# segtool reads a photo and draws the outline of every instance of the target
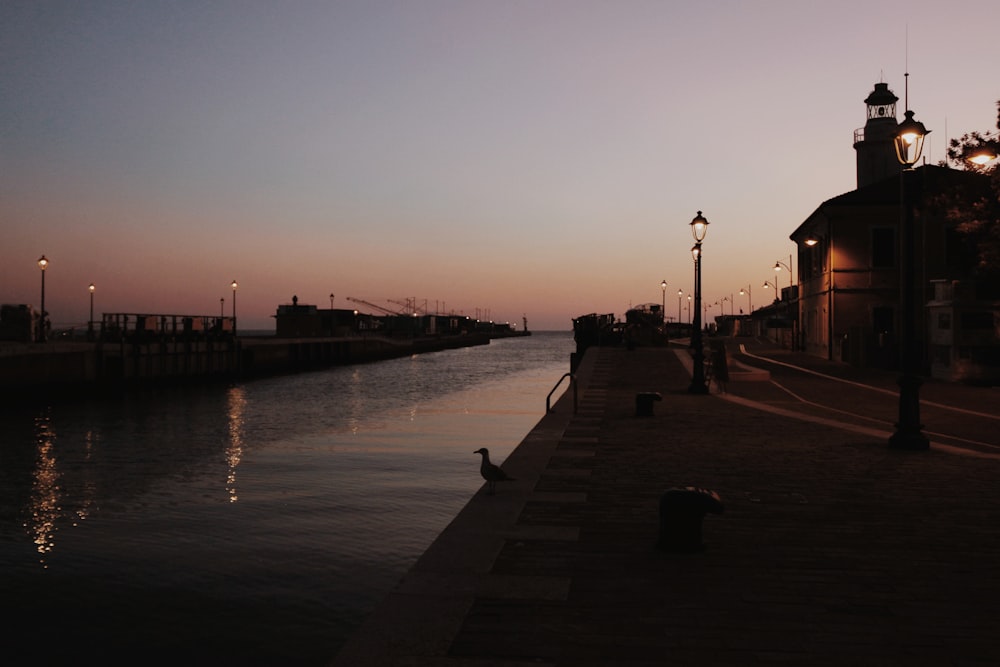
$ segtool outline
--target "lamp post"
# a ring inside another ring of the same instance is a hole
[[[702,212],[698,211],[696,216],[690,223],[691,231],[696,243],[692,248],[692,255],[694,262],[695,283],[694,288],[694,322],[692,328],[693,366],[693,374],[688,393],[699,394],[706,394],[710,391],[705,381],[704,364],[704,354],[701,327],[701,282],[702,242],[706,235],[709,222],[703,217]]]
[[[665,291],[668,284],[664,278],[661,283],[662,296],[661,315],[661,323],[666,321],[665,314]]]
[[[235,336],[237,332],[236,317],[236,292],[238,285],[237,281],[234,279],[231,284],[233,298],[232,299],[232,309],[233,331],[233,335]]]
[[[223,317],[224,319],[224,297],[220,297],[220,328],[221,326],[221,321]]]
[[[37,336],[38,342],[44,342],[47,340],[46,329],[45,293],[45,274],[49,261],[43,254],[38,260],[37,263],[41,271],[41,299],[40,310],[41,308],[40,330]]]
[[[774,269],[776,273],[780,273],[782,268],[788,271],[789,275],[790,283],[790,287],[792,287],[794,283],[793,273],[791,267],[792,256],[790,255],[788,264],[783,263],[779,260],[775,262]]]
[[[900,234],[901,255],[900,268],[900,320],[899,333],[900,341],[899,416],[895,432],[889,437],[889,447],[894,449],[925,450],[929,448],[929,439],[921,432],[919,395],[920,379],[917,374],[919,354],[916,344],[915,320],[917,319],[915,281],[914,215],[912,201],[914,165],[920,157],[924,137],[929,133],[923,124],[913,119],[913,112],[907,108],[904,119],[898,126],[894,141],[898,160],[902,166],[900,185],[900,203],[901,211]]]
[[[775,264],[774,269],[777,275],[783,267],[788,271],[789,277],[789,283],[790,291],[788,297],[789,301],[786,305],[786,314],[791,315],[791,309],[793,296],[790,289],[794,286],[794,278],[791,266],[792,262],[792,255],[790,254],[789,259],[789,263],[785,264],[779,260]],[[797,327],[798,319],[796,311],[796,315],[792,322],[792,327],[791,348],[794,352],[796,348],[796,343],[798,336]],[[779,290],[775,287],[776,292]]]
[[[678,302],[678,314],[677,319],[678,327],[681,323],[681,303],[683,292],[680,288],[677,292]]]
[[[745,293],[748,298],[748,313],[752,315],[752,291],[749,285],[740,289],[740,294],[742,297]]]
[[[90,298],[90,306],[88,326],[88,338],[93,338],[94,307],[94,295],[96,287],[92,282],[88,287]]]
[[[331,310],[333,310],[334,306],[334,296],[335,296],[332,292],[329,296],[330,300]]]
[[[775,283],[765,280],[762,286],[765,290],[771,288],[775,290],[775,300],[771,303],[778,302],[778,289]],[[778,338],[776,333],[776,343]],[[770,327],[767,328],[770,329]]]
[[[690,325],[692,321],[691,318],[691,302],[692,298],[691,294],[688,294],[687,297],[688,304],[687,305],[687,313],[688,317],[687,318],[688,322],[686,322]]]

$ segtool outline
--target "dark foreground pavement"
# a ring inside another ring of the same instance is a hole
[[[690,377],[681,356],[669,350],[601,348],[589,351],[580,370],[577,414],[569,391],[503,464],[517,482],[499,485],[495,497],[479,491],[339,654],[334,665],[520,666],[525,665],[999,665],[1000,651],[1000,457],[933,447],[927,452],[894,452],[886,447],[887,432],[848,430],[762,410],[715,395],[694,397],[686,392]],[[704,517],[704,552],[670,553],[657,548],[659,498],[668,488],[687,486],[707,487],[722,496],[725,512]],[[636,417],[636,392],[661,392],[650,417]]]

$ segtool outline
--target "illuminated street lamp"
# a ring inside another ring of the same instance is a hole
[[[889,439],[889,447],[894,449],[925,450],[929,448],[929,439],[921,432],[919,394],[921,381],[917,374],[919,354],[916,344],[915,320],[917,311],[915,282],[914,215],[912,198],[914,170],[913,165],[919,160],[924,139],[929,132],[923,124],[913,119],[913,112],[907,109],[904,120],[898,126],[894,142],[898,159],[902,167],[900,182],[900,204],[901,212],[900,235],[901,254],[900,269],[900,361],[898,421],[895,425],[896,429]]]
[[[682,289],[678,289],[677,293],[678,299],[678,313],[677,322],[679,326],[681,323],[681,301],[683,293]]]
[[[688,393],[699,394],[708,394],[709,390],[705,377],[704,366],[704,354],[701,327],[701,302],[702,298],[701,289],[702,243],[707,233],[707,227],[709,223],[703,216],[701,211],[698,211],[696,216],[690,223],[692,234],[696,242],[692,250],[695,271],[694,302],[694,313],[695,321],[692,327],[693,367],[693,374]]]
[[[233,295],[232,304],[233,335],[235,336],[237,331],[236,324],[236,292],[238,285],[237,281],[233,280],[231,284],[232,292]]]
[[[688,304],[687,305],[687,322],[690,326],[691,322],[691,302],[692,298],[691,294],[688,294],[687,297]]]
[[[796,298],[791,291],[794,285],[794,275],[791,267],[792,263],[792,255],[790,254],[789,259],[789,263],[785,264],[779,260],[775,264],[774,269],[777,274],[783,267],[788,271],[789,277],[789,283],[790,291],[788,296],[789,302],[786,306],[789,317],[793,316],[792,309],[792,301]],[[791,340],[791,348],[794,352],[796,348],[796,342],[798,338],[797,327],[798,329],[797,304],[796,311],[792,320],[792,326],[793,328]]]
[[[904,171],[912,170],[913,166],[920,157],[924,139],[929,132],[921,122],[914,120],[912,111],[908,109],[905,113],[905,118],[898,126],[894,143],[898,160],[903,167]]]
[[[94,295],[96,287],[92,282],[88,288],[90,296],[90,312],[88,324],[88,337],[93,337],[94,310]]]
[[[661,283],[662,296],[661,315],[661,322],[665,322],[665,291],[668,284],[664,278]]]
[[[739,293],[742,297],[745,293],[748,298],[748,313],[752,313],[752,291],[749,285],[740,289]]]
[[[788,265],[780,261],[776,261],[774,268],[776,274],[781,272],[782,267],[788,271],[790,280],[790,287],[793,286],[793,275],[791,265],[792,256],[790,254],[790,260]]]
[[[47,338],[46,333],[45,289],[45,274],[49,261],[43,254],[38,260],[37,263],[41,271],[41,299],[40,310],[41,308],[40,330],[37,336],[38,342],[45,342]]]
[[[996,149],[988,147],[983,147],[971,155],[968,159],[968,161],[980,167],[984,166],[998,157]]]
[[[775,290],[775,297],[774,302],[777,302],[779,300],[778,293],[778,289],[775,283],[765,280],[762,286],[765,290],[770,288]],[[768,329],[771,328],[769,324]],[[776,341],[777,339],[777,332],[776,334]]]
[[[980,144],[973,147],[966,147],[963,151],[963,158],[977,168],[985,168],[989,163],[998,159],[1000,152],[1000,135],[996,134],[986,134],[980,138]]]

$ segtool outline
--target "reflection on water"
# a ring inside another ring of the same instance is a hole
[[[0,411],[0,427],[5,436],[0,459],[0,585],[19,614],[7,627],[11,635],[47,648],[50,665],[98,652],[114,658],[155,647],[162,657],[188,660],[195,646],[199,662],[238,663],[243,656],[258,664],[323,664],[482,484],[474,450],[483,445],[501,462],[543,414],[546,394],[567,368],[573,339],[569,333],[493,342],[489,345],[300,375],[262,379],[229,387],[162,388],[109,400],[90,398],[29,411]]]
[[[228,398],[229,408],[228,412],[229,430],[229,437],[226,449],[226,457],[228,465],[227,488],[230,502],[236,502],[238,498],[236,487],[236,472],[242,457],[243,448],[244,413],[246,406],[246,392],[242,386],[235,386],[228,389]]]
[[[36,441],[36,458],[32,486],[30,506],[30,515],[26,526],[40,555],[39,561],[44,565],[46,556],[54,547],[60,506],[59,489],[59,474],[57,469],[54,448],[55,435],[52,430],[48,413],[35,417]]]

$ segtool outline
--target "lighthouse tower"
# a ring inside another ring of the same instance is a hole
[[[896,157],[893,140],[897,126],[896,113],[896,103],[898,99],[888,87],[888,83],[876,83],[873,90],[865,100],[867,108],[867,120],[864,127],[856,130],[854,134],[854,147],[856,151],[857,171],[857,187],[860,188],[900,173],[901,165]]]

